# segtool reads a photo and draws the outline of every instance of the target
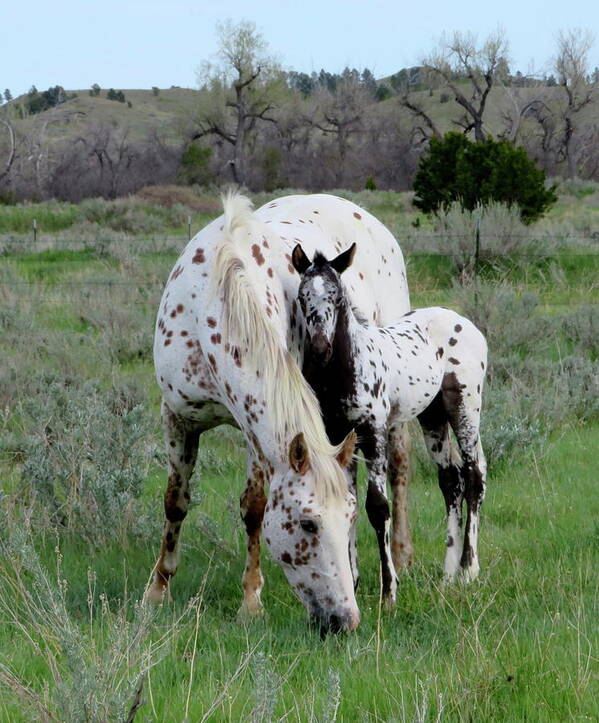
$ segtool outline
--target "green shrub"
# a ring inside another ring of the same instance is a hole
[[[415,206],[426,213],[434,213],[456,201],[465,209],[473,210],[477,205],[497,201],[509,206],[516,205],[519,209],[523,223],[529,223],[539,218],[557,199],[555,187],[545,188],[545,173],[536,167],[521,147],[517,148],[508,142],[489,139],[483,143],[474,143],[461,133],[449,131],[442,139],[432,137],[428,149],[421,159],[414,183],[414,189],[416,193]]]
[[[377,190],[377,187],[373,177],[369,175],[366,179],[364,189],[365,187],[365,190],[373,191]]]
[[[186,146],[181,157],[181,166],[179,174],[181,179],[188,184],[192,184],[205,185],[211,183],[213,179],[213,175],[210,169],[210,162],[212,155],[212,149],[208,147],[203,146],[193,140]]]
[[[24,415],[31,427],[23,446],[22,478],[34,501],[40,503],[52,524],[59,524],[94,545],[104,544],[107,540],[124,537],[127,530],[135,528],[134,521],[139,518],[139,499],[152,453],[147,444],[150,437],[147,418],[142,407],[122,389],[100,390],[95,383],[89,382],[77,387],[57,383],[49,385],[44,396],[36,395],[24,402]]]

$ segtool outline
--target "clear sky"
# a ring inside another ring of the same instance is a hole
[[[97,82],[101,87],[134,88],[196,86],[196,70],[202,60],[210,59],[216,51],[215,22],[229,18],[253,20],[284,67],[307,72],[322,68],[339,73],[346,66],[371,69],[378,78],[419,62],[423,55],[432,49],[443,31],[474,31],[480,39],[501,25],[509,38],[512,71],[548,70],[558,30],[576,27],[588,28],[599,35],[599,0],[506,0],[490,2],[483,0],[426,0],[406,2],[399,0],[258,0],[254,2],[233,0],[0,0],[0,89],[9,88],[15,96],[34,84],[41,90],[58,83],[68,89],[84,89]],[[591,54],[591,67],[599,66],[599,36]]]

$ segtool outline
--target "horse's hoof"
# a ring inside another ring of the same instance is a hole
[[[146,590],[144,594],[144,602],[146,602],[157,605],[172,602],[168,584],[167,586],[158,585],[153,582]]]
[[[265,611],[261,602],[256,602],[254,601],[250,603],[244,600],[237,614],[237,622],[239,623],[246,624],[254,620],[265,616]]]
[[[411,550],[405,548],[391,557],[393,557],[393,562],[396,572],[405,571],[412,566],[413,562],[413,554]]]

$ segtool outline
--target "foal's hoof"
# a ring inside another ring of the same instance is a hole
[[[168,584],[167,586],[163,585],[152,583],[146,590],[144,594],[144,601],[156,605],[173,602],[172,601]]]
[[[474,563],[467,567],[462,569],[461,574],[461,580],[464,584],[468,584],[472,582],[478,578],[480,570],[479,565],[476,560]]]
[[[383,597],[383,605],[386,611],[391,611],[395,608],[396,604],[396,595],[394,594],[392,595],[388,595]]]

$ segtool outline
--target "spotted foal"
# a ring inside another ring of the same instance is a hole
[[[302,276],[298,294],[309,337],[304,359],[304,374],[319,398],[327,431],[335,437],[355,428],[368,468],[367,514],[376,533],[380,551],[383,594],[388,603],[394,603],[397,583],[389,539],[389,509],[386,490],[387,473],[394,460],[388,459],[389,441],[400,423],[417,418],[422,428],[429,454],[437,466],[440,487],[444,496],[448,518],[447,546],[444,569],[447,579],[453,579],[461,566],[464,580],[473,580],[479,572],[477,546],[479,509],[484,496],[486,465],[479,434],[481,399],[487,359],[487,346],[483,335],[470,321],[450,310],[436,307],[411,311],[394,324],[381,328],[367,325],[356,314],[340,276],[351,264],[355,250],[353,245],[330,262],[318,251],[311,263],[298,243],[293,252],[293,264]],[[461,538],[461,508],[465,498],[467,511],[463,545]],[[450,442],[450,427],[456,436],[460,454]]]

